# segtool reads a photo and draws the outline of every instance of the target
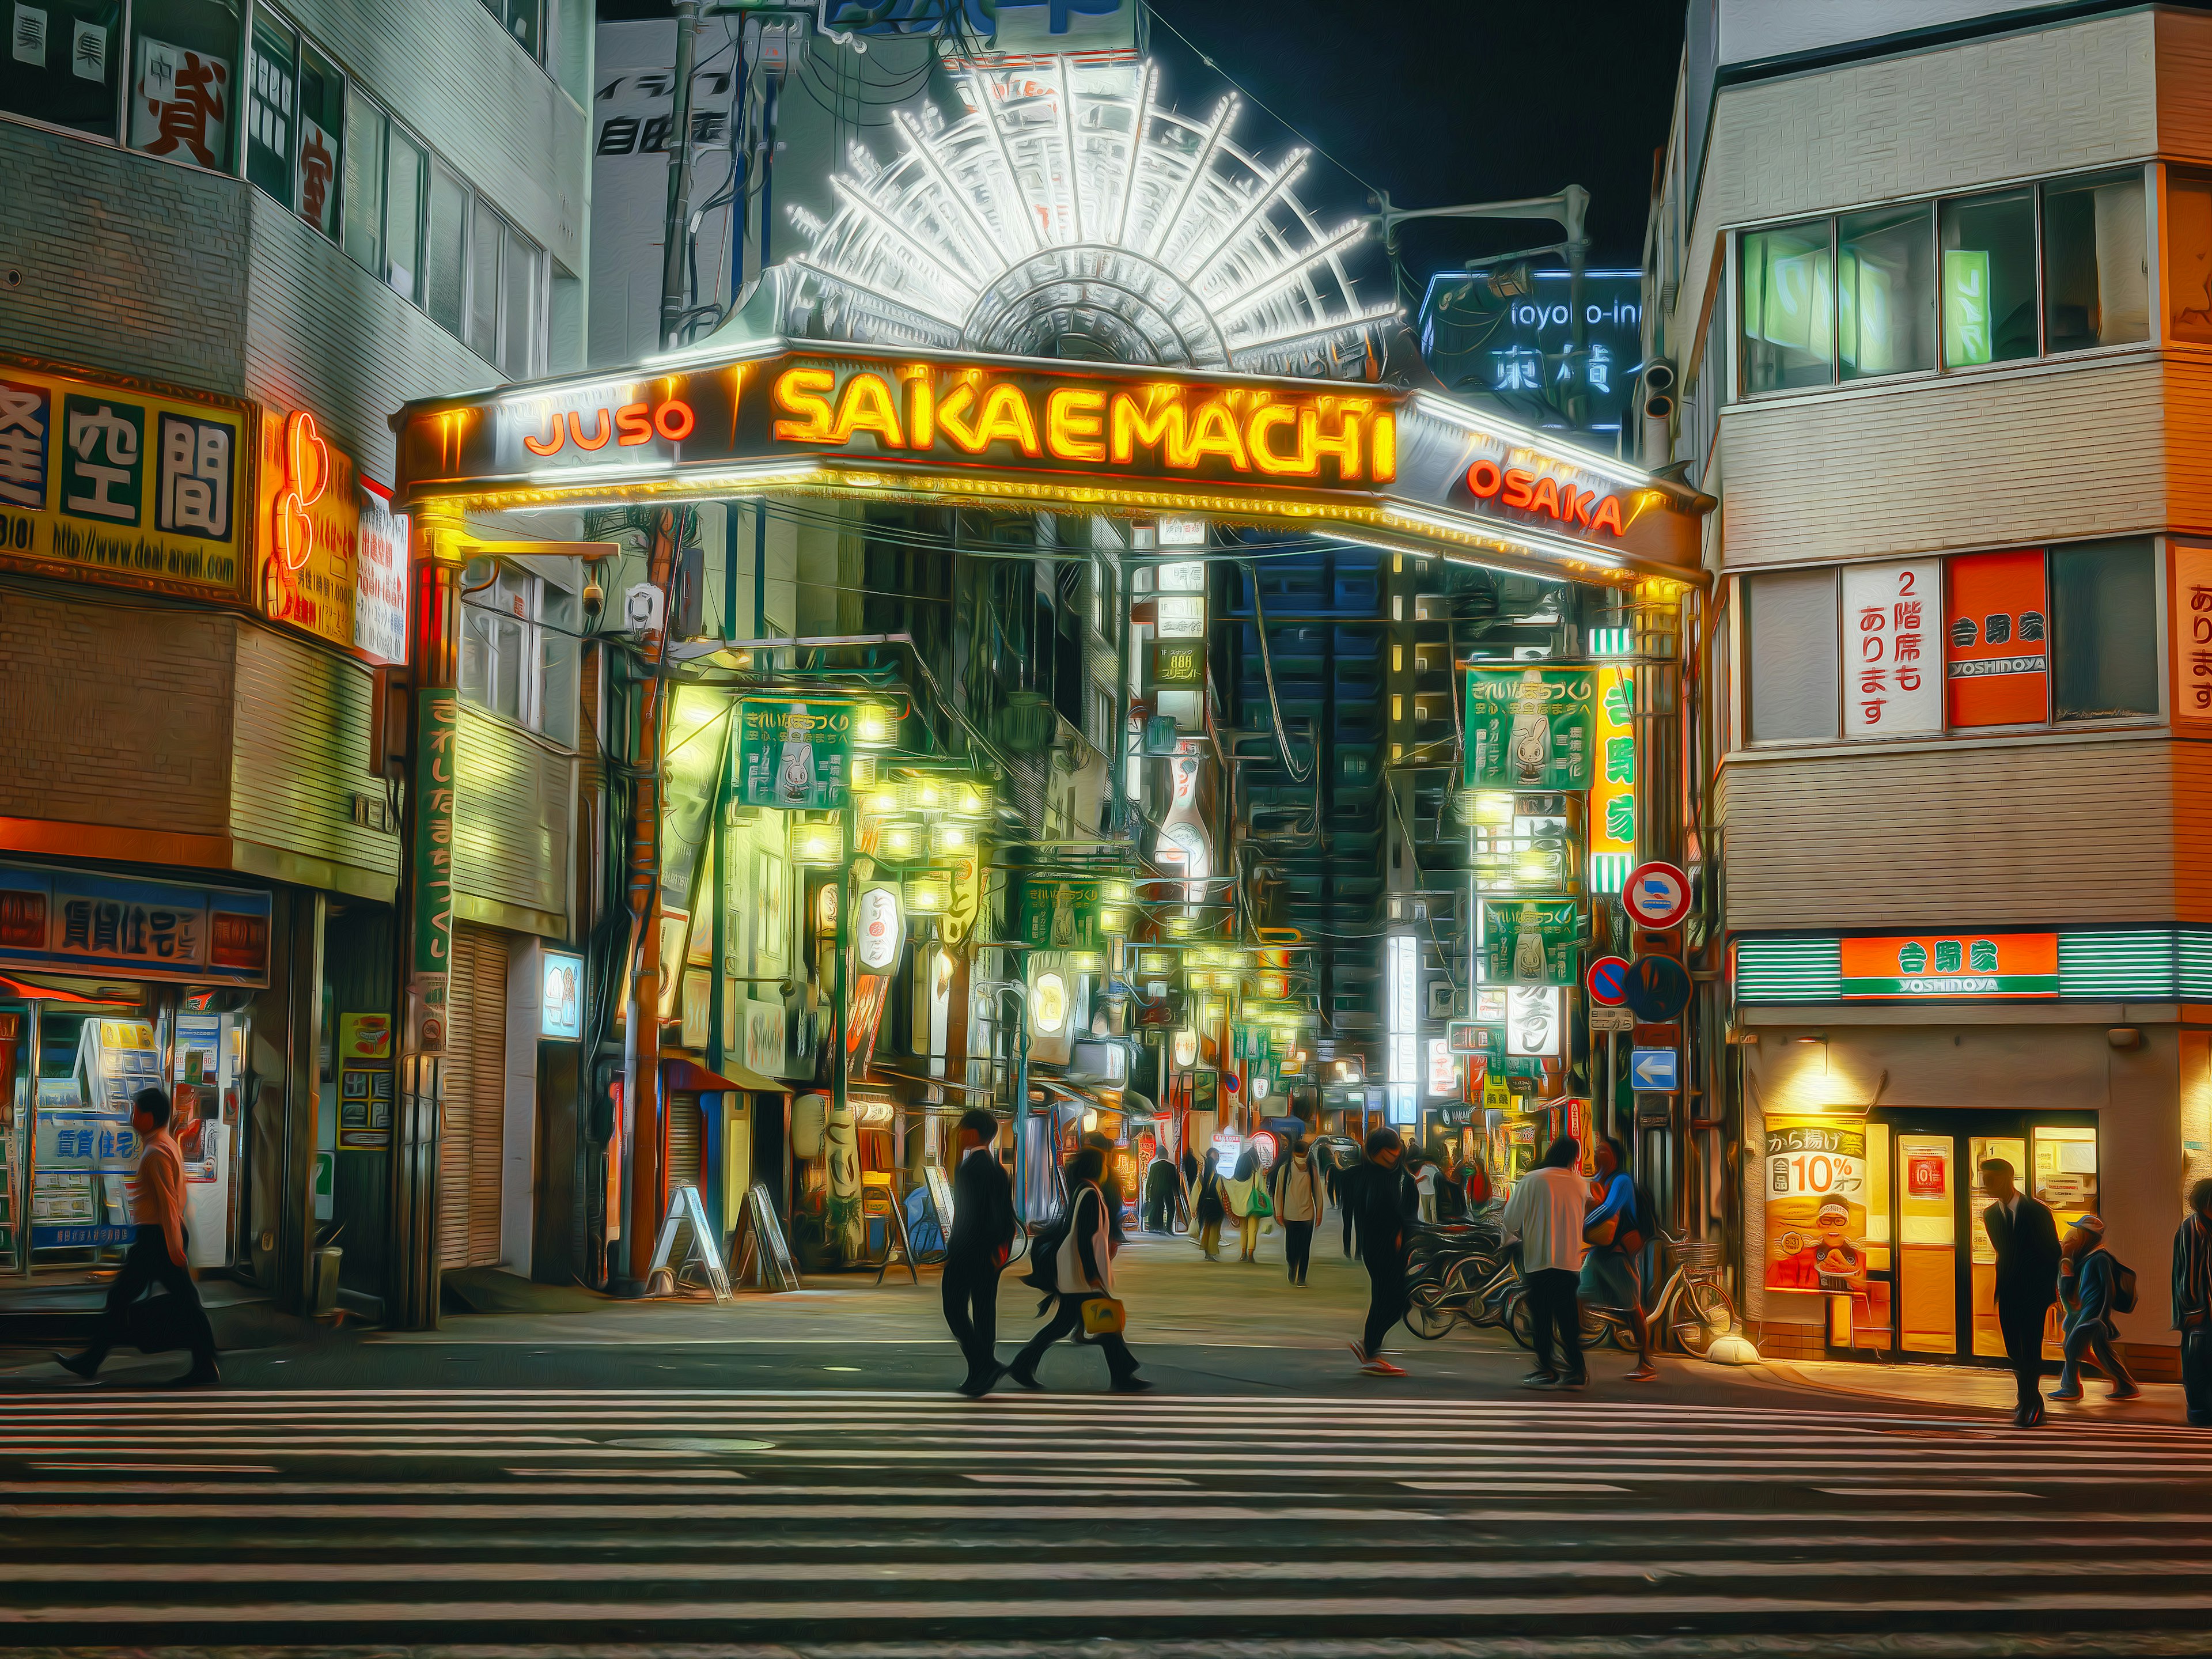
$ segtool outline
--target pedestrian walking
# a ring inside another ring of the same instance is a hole
[[[1371,1285],[1370,1305],[1362,1339],[1348,1345],[1368,1375],[1403,1376],[1404,1370],[1382,1357],[1382,1341],[1406,1311],[1407,1186],[1400,1166],[1405,1144],[1395,1131],[1380,1127],[1368,1134],[1364,1148],[1367,1162],[1347,1176],[1346,1207],[1358,1206],[1358,1238]]]
[[[1199,1243],[1206,1261],[1218,1261],[1220,1234],[1226,1212],[1218,1168],[1219,1156],[1218,1150],[1209,1149],[1194,1188],[1193,1212],[1198,1225]]]
[[[2043,1332],[2048,1312],[2057,1297],[2057,1279],[2061,1253],[2053,1216],[2046,1206],[2018,1188],[2013,1167],[2006,1159],[1986,1159],[1979,1167],[1983,1185],[1993,1201],[1984,1212],[1983,1223],[1996,1255],[1994,1288],[2002,1342],[2016,1381],[2015,1424],[2024,1427],[2042,1424],[2045,1414],[2039,1385]]]
[[[951,1230],[942,1278],[943,1311],[947,1326],[967,1360],[967,1374],[957,1391],[971,1399],[982,1397],[1006,1372],[995,1358],[995,1320],[999,1284],[1018,1230],[1008,1177],[994,1151],[999,1125],[991,1111],[978,1107],[964,1113],[957,1124]]]
[[[1231,1179],[1224,1182],[1223,1189],[1230,1216],[1237,1223],[1240,1243],[1240,1262],[1255,1262],[1261,1222],[1272,1211],[1262,1180],[1256,1152],[1249,1142],[1241,1152]]]
[[[1326,1210],[1323,1183],[1307,1142],[1303,1138],[1293,1143],[1288,1157],[1279,1168],[1276,1184],[1276,1210],[1284,1231],[1289,1282],[1304,1287],[1310,1267],[1313,1231]]]
[[[1332,1157],[1326,1170],[1329,1202],[1338,1208],[1341,1222],[1341,1250],[1344,1260],[1353,1260],[1355,1252],[1355,1205],[1351,1199],[1357,1168],[1341,1170]]]
[[[1433,1226],[1438,1224],[1437,1194],[1439,1175],[1437,1165],[1432,1158],[1424,1158],[1417,1164],[1413,1178],[1418,1197],[1419,1219],[1425,1225]]]
[[[1176,1184],[1176,1171],[1174,1164],[1163,1155],[1152,1160],[1146,1172],[1144,1200],[1144,1231],[1165,1234],[1170,1232]]]
[[[1521,1241],[1520,1270],[1530,1310],[1538,1367],[1522,1379],[1522,1387],[1578,1390],[1587,1386],[1587,1370],[1581,1343],[1577,1293],[1584,1246],[1583,1233],[1589,1188],[1575,1167],[1581,1153],[1578,1141],[1571,1136],[1552,1141],[1537,1169],[1515,1183],[1500,1220],[1504,1234]]]
[[[1593,1205],[1583,1219],[1583,1237],[1586,1249],[1577,1287],[1581,1299],[1625,1311],[1636,1336],[1638,1360],[1628,1380],[1656,1380],[1646,1312],[1642,1304],[1642,1259],[1647,1240],[1643,1231],[1643,1212],[1635,1182],[1626,1168],[1626,1151],[1618,1138],[1605,1134],[1592,1149],[1596,1176],[1591,1185]]]
[[[132,1203],[135,1234],[118,1273],[109,1287],[105,1309],[92,1342],[76,1357],[56,1357],[64,1368],[88,1381],[96,1376],[111,1349],[125,1340],[128,1311],[149,1285],[158,1285],[174,1304],[165,1310],[177,1320],[192,1358],[190,1370],[168,1385],[179,1388],[210,1386],[221,1382],[214,1335],[187,1264],[188,1236],[184,1224],[184,1182],[182,1154],[169,1129],[173,1105],[168,1093],[157,1087],[146,1087],[133,1096],[132,1126],[143,1146]]]
[[[1112,1295],[1113,1244],[1103,1186],[1103,1155],[1096,1149],[1085,1147],[1066,1167],[1072,1210],[1056,1261],[1057,1305],[1052,1316],[1015,1356],[1006,1373],[1025,1390],[1042,1390],[1035,1371],[1042,1354],[1054,1342],[1085,1330],[1106,1358],[1113,1392],[1142,1393],[1152,1385],[1136,1375],[1139,1366],[1123,1339],[1124,1308]]]
[[[2178,1227],[2172,1249],[2172,1286],[2173,1326],[2180,1334],[2182,1373],[2187,1423],[2197,1426],[2212,1426],[2212,1178],[2197,1180],[2190,1191],[2191,1212]]]
[[[2084,1356],[2089,1356],[2111,1382],[2113,1400],[2140,1398],[2141,1391],[2113,1348],[2114,1317],[2119,1309],[2119,1263],[2104,1246],[2104,1222],[2095,1214],[2084,1214],[2073,1221],[2061,1246],[2062,1260],[2074,1271],[2060,1274],[2063,1361],[2059,1382],[2049,1399],[2072,1402],[2084,1398],[2079,1370]]]

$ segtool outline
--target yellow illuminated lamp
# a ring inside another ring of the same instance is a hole
[[[1146,951],[1139,953],[1140,972],[1150,975],[1164,974],[1173,971],[1176,959],[1171,953],[1157,951]]]
[[[872,787],[876,782],[877,762],[873,757],[852,757],[850,783],[854,789],[865,790]]]
[[[1078,951],[1071,954],[1067,959],[1069,967],[1079,972],[1095,973],[1102,971],[1103,967],[1103,958],[1099,953],[1089,951]]]
[[[930,872],[908,878],[903,886],[904,902],[909,913],[918,915],[943,914],[949,907],[951,890],[950,878],[943,872]]]
[[[885,705],[865,702],[858,707],[855,713],[854,741],[857,745],[866,747],[886,747],[892,744],[896,737],[896,723],[893,710]]]
[[[972,848],[974,837],[971,831],[961,825],[946,823],[937,826],[931,831],[930,844],[933,854],[942,855],[958,854]]]
[[[1170,932],[1176,933],[1188,933],[1194,927],[1194,919],[1188,915],[1179,912],[1168,916],[1166,924]]]
[[[1540,851],[1522,852],[1516,863],[1516,872],[1519,881],[1525,884],[1540,884],[1555,880],[1557,874],[1556,862],[1550,855]]]
[[[1102,909],[1099,914],[1099,922],[1102,928],[1109,933],[1118,933],[1123,930],[1127,919],[1127,913],[1120,908],[1109,908]]]
[[[1038,975],[1033,984],[1030,1007],[1038,1029],[1048,1034],[1058,1032],[1066,1022],[1069,1012],[1069,1000],[1065,981],[1056,973],[1047,971]]]
[[[842,862],[843,850],[842,827],[835,823],[793,823],[790,834],[790,855],[796,865],[814,867],[834,867]]]
[[[922,850],[921,832],[915,826],[901,823],[886,826],[882,833],[879,846],[882,855],[888,860],[903,860],[919,857]]]
[[[993,806],[993,793],[988,788],[972,783],[962,783],[952,791],[948,810],[954,817],[980,818],[988,817]]]
[[[946,792],[936,780],[927,777],[915,779],[907,787],[908,805],[912,809],[927,814],[945,811]]]
[[[1102,884],[1101,896],[1103,903],[1114,906],[1127,905],[1132,897],[1130,884],[1121,881],[1109,881]]]
[[[1260,993],[1264,997],[1280,999],[1288,996],[1288,984],[1286,976],[1277,975],[1262,975],[1259,980]]]
[[[884,785],[870,790],[864,798],[865,808],[872,814],[885,817],[895,817],[905,810],[904,793],[894,785]]]
[[[1510,792],[1482,792],[1476,793],[1474,808],[1474,816],[1476,822],[1492,825],[1510,823],[1514,815],[1515,798]]]

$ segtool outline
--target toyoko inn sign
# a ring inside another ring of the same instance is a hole
[[[1380,385],[775,342],[667,360],[665,373],[572,377],[408,405],[398,420],[404,502],[453,497],[481,508],[759,494],[869,494],[1022,507],[1049,503],[1110,514],[1199,512],[1233,520],[1297,522],[1429,552],[1507,555],[1595,574],[1694,570],[1702,496],[1432,395]]]

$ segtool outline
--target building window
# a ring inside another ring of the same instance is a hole
[[[1741,233],[1739,241],[1739,363],[1742,391],[1756,394],[1936,369],[1958,369],[2148,339],[2148,224],[2142,171],[2137,169],[1942,202],[1901,204]],[[2212,337],[2212,188],[2179,182],[2174,191],[2176,295],[2172,307],[2177,338]]]
[[[2148,335],[2148,251],[2142,173],[2132,169],[2124,173],[2046,185],[2043,187],[2046,349],[2054,354],[2146,340]]]
[[[142,152],[227,173],[234,164],[233,136],[242,125],[239,66],[244,26],[240,7],[226,0],[136,0],[131,8],[132,38],[127,143]]]
[[[297,37],[277,19],[264,12],[254,19],[246,105],[247,144],[246,172],[249,179],[274,198],[289,205],[292,200],[292,159],[296,81]]]
[[[535,60],[542,60],[544,0],[483,0],[483,5],[505,30]]]
[[[246,173],[251,181],[333,240],[337,237],[342,185],[340,158],[344,123],[344,77],[312,45],[271,15],[257,15],[244,110],[246,132]]]
[[[2025,189],[1945,202],[1942,207],[1940,283],[1942,355],[1946,367],[1956,368],[2035,356],[2038,348],[2035,205],[2033,191]]]
[[[1829,740],[1838,736],[1840,714],[1838,579],[1832,568],[1750,575],[1742,583],[1745,650],[1747,665],[1748,735],[1753,743]]]
[[[356,91],[346,125],[343,246],[357,264],[410,302],[421,303],[423,174],[426,163],[424,150]]]
[[[574,745],[578,708],[578,601],[573,590],[520,564],[487,559],[473,562],[463,573],[465,599],[459,681],[460,694],[469,702],[567,748]]]
[[[42,0],[41,5],[14,4],[0,11],[0,23],[7,31],[6,50],[0,52],[0,111],[111,140],[116,136],[118,57],[120,52],[121,0]]]
[[[1741,244],[1743,374],[1747,390],[1753,392],[1830,385],[1832,379],[1834,304],[1829,224],[1826,220],[1745,234]]]
[[[2056,721],[2093,720],[2155,716],[2160,711],[2155,557],[2149,540],[2133,540],[2051,550],[2050,586],[2054,624],[2052,714]]]
[[[2212,178],[2175,173],[2169,175],[2166,196],[2166,234],[2169,263],[2167,286],[2170,329],[2173,339],[2212,345]]]
[[[1924,204],[1908,208],[1887,208],[1843,216],[1838,221],[1837,334],[1842,379],[1846,380],[1924,370],[1934,367],[1932,210]]]

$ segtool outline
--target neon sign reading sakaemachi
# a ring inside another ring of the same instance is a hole
[[[1396,414],[1364,398],[1329,394],[1285,398],[1273,392],[1177,385],[1035,385],[1033,376],[970,370],[942,386],[928,369],[910,370],[895,385],[890,374],[862,368],[840,377],[829,368],[799,366],[784,369],[772,384],[773,435],[779,443],[819,444],[843,448],[862,435],[889,450],[984,458],[1000,448],[1030,459],[1103,465],[1143,472],[1234,474],[1290,479],[1387,484],[1397,476]]]

